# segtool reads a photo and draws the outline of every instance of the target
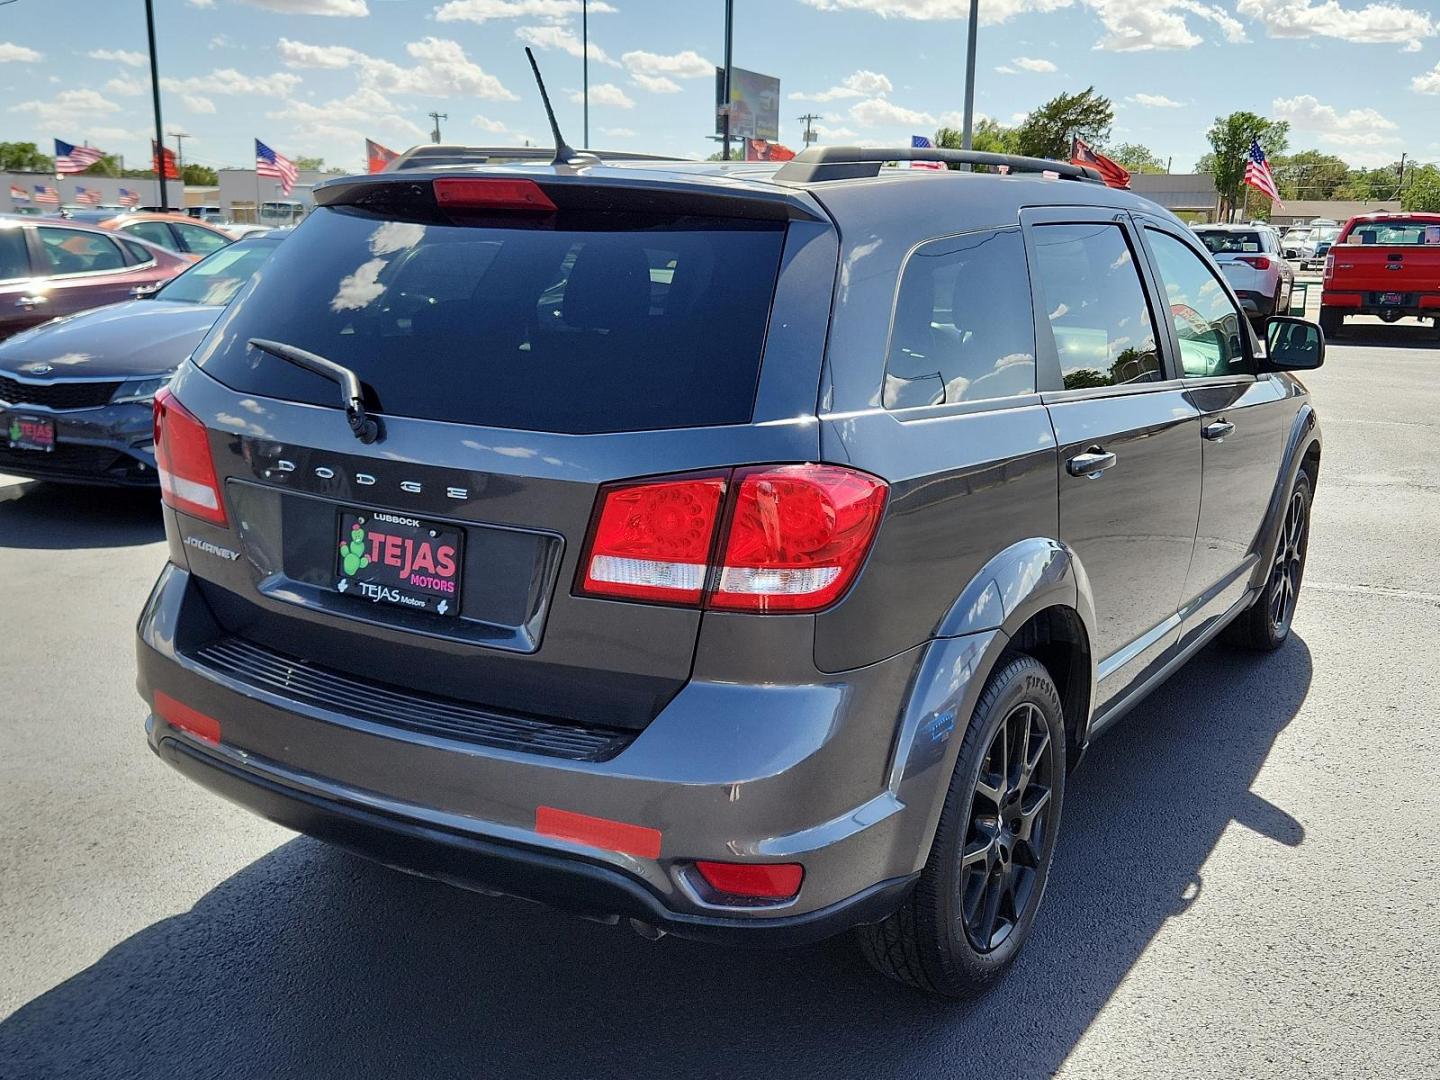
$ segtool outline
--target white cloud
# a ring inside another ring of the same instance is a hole
[[[481,23],[496,19],[519,18],[539,18],[559,22],[582,12],[582,0],[450,0],[434,10],[434,16],[437,22],[466,21]],[[614,13],[617,9],[602,0],[592,0],[588,5],[589,14]]]
[[[1126,100],[1145,107],[1158,108],[1184,108],[1186,103],[1173,100],[1166,96],[1162,95],[1139,92],[1127,98]]]
[[[475,126],[488,133],[497,134],[505,133],[508,130],[505,124],[501,122],[482,115],[476,115],[472,121]]]
[[[1017,57],[1011,62],[1019,69],[1035,73],[1055,73],[1059,68],[1051,61],[1040,58]]]
[[[1243,25],[1222,8],[1190,0],[1084,0],[1086,6],[1095,11],[1107,33],[1095,46],[1100,49],[1120,52],[1137,51],[1191,49],[1205,40],[1192,30],[1187,19],[1191,16],[1214,23],[1228,42],[1241,43],[1247,41]]]
[[[792,100],[826,102],[839,99],[878,96],[890,93],[894,89],[891,81],[883,74],[864,69],[856,71],[842,80],[840,84],[823,91],[812,93],[795,92],[789,95]]]
[[[214,102],[208,98],[199,95],[181,94],[182,102],[191,113],[200,114],[213,114],[218,112]]]
[[[933,127],[936,122],[935,117],[927,113],[902,107],[884,98],[873,98],[855,103],[849,111],[849,118],[861,128],[888,127]]]
[[[403,134],[417,139],[424,138],[428,132],[403,114],[385,95],[371,88],[361,87],[353,93],[318,104],[294,101],[266,114],[268,119],[290,123],[295,134],[300,137],[334,135],[340,127],[355,125],[362,127],[371,126],[378,134]]]
[[[345,46],[317,46],[282,38],[276,47],[281,58],[289,67],[331,69],[355,68],[366,85],[381,92],[443,97],[468,96],[492,100],[518,100],[501,82],[469,59],[460,45],[452,40],[427,37],[421,41],[408,43],[405,50],[419,64],[408,68]]]
[[[998,73],[1006,75],[1012,75],[1017,74],[1016,70],[1006,65],[999,65],[994,70]]]
[[[1426,94],[1440,94],[1440,63],[1437,63],[1436,67],[1428,72],[1413,78],[1411,82],[1412,89],[1416,92]]]
[[[831,126],[815,124],[812,129],[823,143],[831,143],[855,138],[858,134],[853,130],[843,126]]]
[[[386,288],[378,282],[379,273],[387,266],[387,259],[375,258],[362,263],[355,272],[342,278],[336,294],[331,300],[330,307],[333,312],[361,309],[380,296]]]
[[[634,107],[635,103],[620,87],[614,84],[604,83],[590,86],[589,96],[591,103],[597,105],[618,107],[628,109]],[[569,97],[572,102],[580,104],[584,98],[579,90],[570,92]]]
[[[643,89],[653,93],[669,94],[682,92],[682,86],[665,76],[654,76],[632,71],[631,76],[632,81]]]
[[[671,55],[656,54],[641,50],[625,52],[621,57],[629,71],[652,75],[664,75],[679,78],[693,78],[712,77],[716,65],[692,50],[687,50]]]
[[[131,67],[142,67],[148,62],[145,54],[133,51],[101,49],[95,49],[86,54],[88,58],[97,60],[117,62]]]
[[[212,94],[226,96],[288,97],[301,82],[300,77],[286,72],[279,72],[261,76],[250,76],[233,69],[217,69],[206,75],[180,79],[161,77],[161,87],[166,91],[179,94]]]
[[[1327,0],[1317,3],[1312,0],[1238,0],[1236,7],[1238,14],[1262,22],[1270,36],[1283,38],[1328,37],[1363,43],[1392,43],[1405,45],[1406,51],[1419,51],[1422,39],[1433,36],[1440,30],[1431,14],[1385,2],[1368,4],[1355,8],[1344,8],[1335,0]]]
[[[42,58],[42,54],[35,50],[27,47],[8,42],[0,42],[0,63],[7,62],[33,62],[38,61]]]
[[[104,85],[104,90],[113,95],[132,97],[148,93],[150,86],[148,78],[133,76],[118,76],[107,81]]]
[[[370,14],[365,0],[242,0],[252,6],[289,14],[302,14],[339,17],[364,17]],[[209,7],[210,3],[200,3],[195,6]]]
[[[523,26],[516,29],[516,37],[525,43],[541,49],[557,49],[579,59],[586,51],[592,61],[618,66],[618,62],[610,58],[601,47],[592,41],[588,42],[588,48],[583,48],[580,38],[570,29],[562,25],[552,24],[539,26]]]
[[[206,9],[210,8],[214,6],[214,0],[186,0],[189,5],[197,8]]]
[[[970,7],[969,0],[801,0],[807,5],[823,11],[858,11],[869,12],[881,17],[924,21],[968,19]],[[1047,12],[1072,6],[1074,0],[983,0],[980,9],[980,22],[984,25],[1000,24],[1024,12]]]
[[[1290,99],[1278,98],[1272,101],[1271,110],[1276,119],[1289,121],[1294,128],[1314,134],[1322,142],[1340,146],[1385,146],[1395,144],[1398,125],[1374,109],[1369,107],[1352,109],[1342,112],[1331,105],[1323,104],[1311,95],[1300,95]]]
[[[71,89],[62,91],[49,101],[31,100],[9,107],[8,112],[33,114],[37,123],[43,126],[65,127],[73,131],[73,126],[79,118],[109,115],[122,111],[120,106],[93,89]]]
[[[619,138],[630,138],[636,136],[637,132],[630,128],[618,127],[612,128],[601,128],[602,134],[612,137]]]

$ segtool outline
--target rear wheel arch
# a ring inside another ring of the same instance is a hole
[[[997,665],[1003,664],[1007,658],[1019,654],[1029,655],[1045,666],[1060,695],[1067,743],[1067,767],[1072,770],[1078,762],[1084,746],[1094,694],[1094,664],[1088,628],[1076,608],[1057,605],[1038,610],[1011,633],[1009,642]]]

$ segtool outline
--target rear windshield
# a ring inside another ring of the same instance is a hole
[[[1394,246],[1440,245],[1440,222],[1395,219],[1383,222],[1358,223],[1347,236],[1346,243],[1352,244]]]
[[[1259,233],[1234,231],[1198,231],[1197,235],[1210,252],[1217,254],[1228,253],[1257,253],[1263,250],[1262,238]]]
[[[784,236],[784,223],[693,218],[561,217],[561,227],[481,227],[388,220],[351,208],[316,210],[258,273],[195,357],[208,374],[243,392],[332,406],[338,401],[335,385],[245,345],[256,336],[307,349],[356,371],[380,412],[494,427],[569,433],[589,433],[744,423],[752,413],[766,328]]]

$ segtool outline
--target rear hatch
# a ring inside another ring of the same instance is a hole
[[[576,571],[602,485],[622,479],[816,458],[814,411],[835,269],[835,234],[802,195],[642,181],[615,169],[596,174],[439,183],[443,206],[430,179],[344,181],[316,193],[320,205],[235,300],[172,387],[177,401],[205,425],[226,512],[223,528],[177,514],[187,559],[223,637],[370,683],[529,716],[617,728],[641,728],[688,679],[702,615],[696,608],[577,596]],[[250,344],[253,338],[282,343],[339,363],[357,375],[380,439],[363,443],[348,426],[337,384]]]
[[[1399,218],[1352,222],[1327,253],[1326,289],[1366,293],[1370,303],[1416,303],[1420,294],[1440,293],[1440,216],[1431,220]]]
[[[1225,230],[1197,230],[1197,236],[1211,253],[1234,289],[1247,292],[1266,291],[1264,285],[1267,274],[1277,256],[1266,252],[1263,238],[1258,231]]]

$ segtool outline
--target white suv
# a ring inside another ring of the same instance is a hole
[[[1289,310],[1295,270],[1285,259],[1279,237],[1273,229],[1261,226],[1216,224],[1197,227],[1193,231],[1212,254],[1249,314],[1257,321]]]

